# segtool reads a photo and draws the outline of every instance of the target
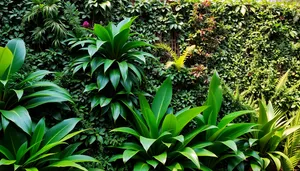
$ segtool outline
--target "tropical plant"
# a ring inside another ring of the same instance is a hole
[[[134,94],[137,92],[133,89],[141,84],[143,74],[142,69],[139,65],[145,64],[145,56],[153,56],[150,54],[142,51],[136,50],[137,47],[150,46],[150,44],[140,41],[129,41],[130,35],[130,27],[135,18],[126,18],[117,25],[110,23],[105,27],[95,23],[93,33],[96,37],[89,37],[85,40],[75,43],[72,47],[79,45],[85,46],[87,43],[87,46],[81,49],[87,50],[88,54],[75,60],[72,65],[75,73],[81,69],[85,71],[88,69],[91,76],[96,81],[88,85],[87,84],[85,91],[90,92],[94,95],[91,99],[91,110],[97,106],[101,106],[101,113],[110,112],[115,121],[120,115],[124,118],[126,118],[125,107],[121,104],[126,101],[127,104],[132,104],[135,100]]]
[[[63,1],[59,0],[32,0],[31,4],[32,6],[31,10],[26,13],[23,19],[23,23],[26,28],[32,32],[31,38],[36,42],[33,42],[42,45],[46,45],[51,44],[55,46],[59,46],[63,40],[67,37],[69,31],[79,26],[79,14],[75,6],[68,2],[64,3]]]
[[[284,146],[284,154],[288,156],[294,168],[296,167],[300,160],[300,145],[299,147],[300,141],[300,131],[299,129],[287,136]],[[291,122],[290,121],[290,126],[293,127],[300,125],[300,112],[299,110],[295,112],[293,112],[291,117],[293,118]]]
[[[87,171],[88,170],[77,163],[90,162],[99,162],[90,156],[82,155],[85,150],[75,152],[81,143],[78,143],[67,145],[66,141],[78,134],[84,131],[84,130],[71,133],[75,126],[80,120],[79,118],[73,118],[64,120],[61,122],[48,129],[46,128],[45,119],[43,118],[35,125],[31,122],[27,123],[30,128],[30,132],[31,136],[28,137],[24,132],[21,132],[14,128],[15,125],[9,124],[2,137],[1,135],[0,152],[1,159],[0,162],[0,170],[31,171],[36,171],[53,170],[54,167],[57,170],[64,170],[67,168],[76,168],[79,170]]]
[[[204,111],[202,115],[197,116],[196,121],[198,126],[201,127],[207,125],[215,127],[215,129],[208,130],[202,134],[204,135],[199,136],[199,141],[207,142],[212,143],[207,149],[220,158],[216,159],[211,159],[207,158],[199,159],[208,167],[204,170],[210,170],[214,168],[219,162],[232,156],[236,156],[245,160],[245,154],[237,148],[237,142],[239,138],[243,135],[253,131],[254,123],[231,123],[232,121],[240,116],[254,112],[250,110],[244,110],[235,112],[228,114],[222,118],[218,121],[218,115],[221,108],[222,103],[223,99],[221,81],[217,73],[213,74],[209,87],[209,91],[205,105],[210,107]],[[228,165],[228,170],[233,170],[235,166],[230,163]],[[197,145],[191,147],[194,149],[198,147]],[[196,133],[196,130],[192,131]]]
[[[121,132],[133,135],[135,140],[128,142],[126,142],[121,146],[117,148],[124,149],[123,154],[116,155],[111,158],[111,162],[119,159],[123,159],[124,164],[130,160],[135,160],[134,171],[142,170],[184,170],[184,168],[198,169],[202,168],[198,160],[198,156],[216,157],[213,153],[203,148],[212,144],[208,142],[197,142],[194,144],[195,148],[191,148],[191,144],[196,136],[202,132],[216,128],[215,126],[210,126],[204,125],[196,129],[190,133],[184,133],[183,130],[189,122],[206,109],[206,106],[197,107],[190,109],[184,109],[175,114],[170,110],[168,108],[172,98],[172,90],[171,79],[167,78],[163,83],[157,92],[152,103],[151,107],[144,96],[140,94],[139,99],[141,112],[135,110],[128,106],[131,111],[134,118],[132,124],[133,128],[127,127],[122,127],[111,130],[117,132]]]
[[[70,101],[68,102],[73,102],[71,96],[66,90],[51,82],[41,80],[48,74],[53,73],[53,72],[42,70],[37,71],[28,75],[25,79],[18,83],[16,83],[12,77],[22,66],[24,62],[26,54],[25,43],[20,39],[13,39],[7,43],[6,47],[0,47],[0,66],[1,64],[0,73],[0,99],[1,129],[3,128],[5,130],[9,122],[13,122],[20,128],[29,135],[31,135],[31,128],[29,124],[31,120],[27,110],[48,103],[56,103]]]
[[[156,47],[161,49],[166,50],[173,59],[173,61],[168,61],[166,64],[166,68],[168,68],[174,64],[178,71],[179,70],[183,68],[184,68],[184,64],[187,57],[191,55],[196,46],[195,45],[189,46],[188,46],[182,54],[183,55],[179,56],[173,51],[171,47],[166,44],[162,43],[158,43],[157,45],[156,43]]]
[[[276,170],[278,171],[282,169],[286,171],[292,171],[294,168],[293,164],[290,158],[280,150],[281,146],[281,143],[283,143],[287,137],[292,136],[293,133],[300,129],[300,125],[297,124],[295,125],[290,124],[294,121],[295,117],[287,119],[285,115],[286,112],[283,112],[277,108],[274,109],[270,101],[267,105],[264,99],[259,101],[259,108],[257,112],[257,116],[253,116],[251,120],[253,123],[257,123],[257,126],[255,128],[257,131],[251,133],[249,139],[249,144],[250,149],[245,149],[248,151],[252,151],[256,154],[252,156],[257,160],[250,160],[245,163],[250,162],[252,169],[261,170]],[[234,161],[236,168],[244,168],[240,166],[246,164],[236,157],[234,157],[230,160]]]

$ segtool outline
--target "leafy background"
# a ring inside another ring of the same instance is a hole
[[[164,42],[169,44],[175,52],[180,53],[189,45],[196,45],[196,49],[193,55],[186,60],[186,68],[178,72],[175,68],[165,69],[164,64],[170,59],[166,54],[154,49],[146,49],[157,57],[156,61],[150,58],[144,68],[146,75],[142,90],[148,93],[153,94],[164,79],[171,75],[173,83],[173,98],[171,104],[176,111],[188,106],[198,106],[203,104],[208,88],[208,80],[214,70],[218,71],[227,89],[221,112],[224,116],[228,112],[245,108],[241,101],[234,97],[234,91],[237,86],[240,92],[246,91],[245,99],[252,97],[259,98],[263,94],[268,99],[274,95],[274,90],[279,78],[290,68],[288,87],[298,84],[300,75],[300,43],[299,39],[300,31],[299,19],[300,15],[299,5],[291,4],[273,3],[249,1],[245,2],[223,2],[215,1],[187,2],[183,1],[177,2],[165,2],[157,0],[145,1],[112,0],[107,8],[99,7],[91,7],[88,0],[75,0],[71,1],[77,8],[69,8],[74,11],[61,10],[69,2],[61,0],[60,5],[60,13],[65,21],[69,14],[73,12],[79,15],[74,15],[70,26],[66,27],[68,38],[78,38],[84,31],[80,25],[86,20],[91,24],[96,23],[105,24],[109,21],[119,22],[124,17],[138,16],[131,29],[137,33],[134,38],[146,41],[150,43]],[[32,32],[36,26],[32,23],[23,22],[23,17],[33,6],[29,0],[5,0],[0,2],[0,45],[2,46],[10,39],[17,37],[23,38],[28,46],[27,59],[25,66],[17,77],[23,77],[26,73],[40,69],[47,69],[58,72],[54,78],[57,83],[69,90],[74,98],[76,105],[70,107],[71,111],[58,114],[53,118],[54,123],[68,115],[76,115],[84,119],[77,128],[94,128],[79,136],[75,137],[75,141],[83,141],[91,150],[88,152],[97,158],[102,162],[98,165],[106,170],[126,170],[122,164],[112,166],[107,160],[115,151],[107,146],[117,145],[127,139],[125,135],[108,132],[117,125],[122,125],[126,123],[114,123],[106,117],[89,112],[89,101],[87,94],[83,92],[85,84],[89,82],[89,78],[79,75],[73,77],[69,70],[69,63],[77,57],[72,51],[68,45],[63,43],[56,46],[50,44],[39,46],[39,40],[32,41]],[[298,87],[295,91],[278,94],[273,100],[273,104],[283,108],[293,110],[298,108],[300,104],[300,92]],[[191,72],[192,67],[202,68]],[[242,120],[249,120],[245,116]],[[98,0],[98,3],[105,2]]]

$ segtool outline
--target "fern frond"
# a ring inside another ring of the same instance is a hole
[[[174,52],[170,46],[164,43],[158,43],[157,42],[156,47],[162,49],[166,51],[170,54],[174,61],[175,61],[179,58],[175,52]]]
[[[278,83],[275,88],[275,94],[281,93],[279,92],[282,91],[288,79],[289,71],[291,70],[289,70],[279,79]]]

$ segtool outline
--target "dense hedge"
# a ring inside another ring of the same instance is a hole
[[[252,95],[256,98],[260,98],[262,93],[268,100],[275,94],[274,90],[279,78],[290,68],[289,82],[286,87],[290,87],[299,83],[300,71],[300,20],[300,8],[296,5],[273,4],[253,2],[242,3],[238,2],[215,2],[205,1],[197,3],[188,2],[174,3],[176,2],[166,3],[159,0],[145,1],[111,0],[112,7],[104,14],[99,12],[98,17],[86,15],[92,12],[86,10],[82,0],[73,0],[79,12],[78,20],[92,22],[120,21],[125,16],[139,16],[134,24],[133,30],[137,32],[136,38],[145,40],[151,43],[163,41],[170,44],[173,49],[179,53],[183,51],[188,45],[196,44],[196,49],[193,55],[186,60],[186,68],[178,72],[175,68],[165,69],[164,65],[168,58],[166,54],[154,49],[147,49],[156,56],[158,60],[148,60],[145,69],[146,76],[145,83],[141,88],[152,95],[165,77],[172,76],[174,93],[172,104],[175,110],[188,106],[197,106],[203,104],[208,87],[208,81],[213,70],[217,70],[223,79],[224,83],[233,90],[238,86],[240,91],[247,91],[246,99]],[[73,77],[68,71],[68,63],[77,57],[66,44],[48,49],[38,49],[29,41],[31,37],[25,37],[26,43],[33,50],[29,50],[25,68],[23,72],[39,69],[46,69],[63,72],[56,78],[58,82],[70,91],[77,102],[70,113],[74,113],[86,119],[82,123],[81,128],[95,128],[82,136],[77,138],[93,149],[92,153],[101,160],[100,166],[109,170],[115,170],[107,161],[112,152],[106,146],[118,144],[127,138],[121,135],[108,132],[114,125],[109,119],[89,113],[89,106],[87,94],[82,93],[85,83],[90,80],[79,75]],[[4,45],[7,40],[13,37],[21,37],[28,36],[29,31],[22,24],[22,18],[26,12],[31,10],[31,6],[25,1],[4,0],[0,2],[0,45]],[[273,99],[273,103],[285,109],[296,109],[300,104],[300,91],[279,94]],[[242,102],[234,100],[231,94],[227,92],[221,113],[223,114],[243,108]],[[192,72],[191,67],[199,67]],[[67,30],[73,32],[72,27]]]

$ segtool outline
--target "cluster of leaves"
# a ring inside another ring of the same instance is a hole
[[[29,9],[26,13],[23,18],[23,24],[27,32],[31,33],[30,40],[33,40],[32,44],[37,44],[40,48],[44,47],[48,48],[51,44],[55,46],[59,46],[63,40],[67,38],[68,33],[71,32],[80,26],[79,13],[75,5],[68,2],[63,1],[59,0],[32,0],[31,5]]]

